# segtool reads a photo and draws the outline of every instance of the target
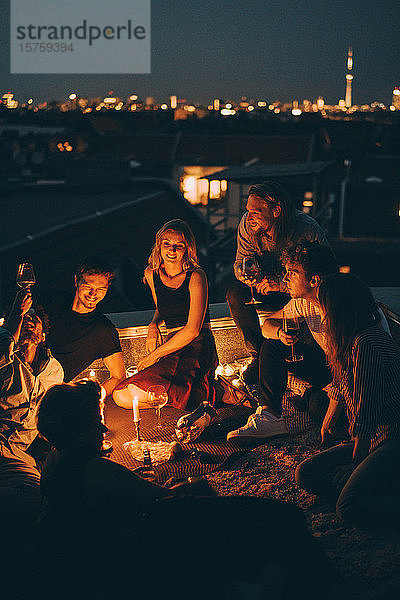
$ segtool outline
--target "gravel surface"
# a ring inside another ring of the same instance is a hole
[[[294,503],[304,511],[311,530],[352,589],[355,600],[391,600],[400,599],[400,535],[389,533],[370,534],[354,528],[345,527],[336,516],[332,506],[326,504],[297,487],[294,481],[294,471],[297,464],[315,452],[319,442],[318,431],[313,429],[299,435],[286,438],[278,438],[252,450],[222,470],[206,476],[208,480],[219,495],[230,495],[235,494],[274,498]]]

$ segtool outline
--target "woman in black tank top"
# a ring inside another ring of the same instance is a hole
[[[146,348],[148,353],[138,364],[139,373],[118,384],[113,396],[116,403],[126,408],[132,408],[132,397],[137,396],[141,407],[146,408],[146,391],[149,386],[159,384],[164,385],[168,391],[169,404],[182,409],[192,409],[205,399],[213,404],[215,398],[214,375],[218,362],[214,339],[210,329],[208,306],[208,287],[206,275],[198,263],[195,239],[191,230],[185,222],[179,219],[167,222],[157,233],[155,243],[149,258],[149,264],[145,271],[145,280],[150,287],[156,307],[153,318],[148,328]],[[163,321],[166,325],[168,336],[163,340],[159,327]]]

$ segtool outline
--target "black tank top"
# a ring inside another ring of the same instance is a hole
[[[187,323],[190,306],[190,300],[189,283],[193,270],[187,272],[183,283],[177,288],[172,288],[165,285],[161,280],[158,271],[153,271],[153,279],[155,291],[157,299],[157,306],[159,314],[164,321],[167,329],[183,326]],[[207,307],[204,323],[209,323],[209,308]]]

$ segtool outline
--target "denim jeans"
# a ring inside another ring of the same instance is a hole
[[[254,306],[244,304],[251,300],[251,292],[250,287],[236,280],[228,289],[226,296],[232,317],[238,329],[242,333],[247,350],[252,357],[257,357],[264,339],[262,335],[256,308],[260,310],[273,311],[280,310],[290,299],[290,295],[285,293],[277,292],[270,292],[266,295],[254,293],[254,297],[262,303]]]
[[[348,524],[371,529],[378,527],[392,529],[400,532],[400,439],[393,439],[382,444],[372,452],[351,472],[351,464],[354,442],[344,443],[319,453],[300,463],[296,470],[296,482],[304,489],[336,504],[336,513]],[[346,470],[346,465],[349,470],[348,474],[344,478],[339,475]]]
[[[260,350],[259,373],[260,390],[262,398],[262,405],[275,414],[280,415],[282,410],[282,399],[286,389],[289,371],[315,387],[321,389],[330,382],[332,378],[323,350],[314,342],[310,344],[299,342],[295,344],[295,352],[303,356],[303,360],[296,363],[288,363],[285,359],[291,354],[291,347],[284,344],[280,340],[265,339]],[[309,406],[309,412],[315,420],[320,421],[320,415],[312,414],[317,411],[321,412],[318,407]],[[327,408],[327,404],[323,408],[324,412]]]

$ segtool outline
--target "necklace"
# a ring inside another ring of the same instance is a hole
[[[185,273],[185,270],[182,269],[180,272],[174,275],[169,275],[166,271],[164,267],[161,267],[160,271],[169,279],[173,279]]]

